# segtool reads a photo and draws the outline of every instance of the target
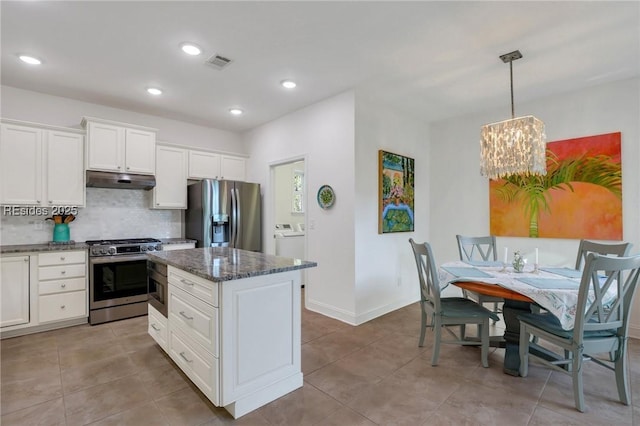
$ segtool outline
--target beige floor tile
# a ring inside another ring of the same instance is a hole
[[[89,347],[99,346],[103,347],[106,345],[114,343],[116,338],[110,328],[97,326],[80,326],[72,333],[64,334],[57,337],[59,351],[63,352],[72,351],[78,349],[85,349]]]
[[[507,419],[511,426],[526,425],[533,414],[538,399],[536,395],[524,395],[510,391],[506,394],[490,387],[475,384],[463,386],[455,392],[446,400],[445,404],[458,412],[465,417],[474,419],[483,424],[504,424]]]
[[[62,398],[58,398],[53,400],[39,404],[30,406],[27,408],[4,415],[0,418],[0,423],[4,426],[62,426],[66,425],[64,404]]]
[[[67,420],[68,426],[82,425],[103,419],[107,417],[138,406],[150,401],[150,391],[144,383],[136,376],[129,376],[106,383],[98,385],[64,396]]]
[[[139,334],[146,333],[148,329],[148,316],[141,316],[125,320],[108,323],[112,331],[116,337],[120,338]]]
[[[93,344],[83,347],[76,346],[72,349],[64,348],[59,348],[60,365],[63,370],[71,368],[77,368],[83,365],[110,358],[114,356],[125,354],[125,350],[122,346],[111,341]]]
[[[546,426],[550,425],[575,426],[583,426],[586,424],[583,420],[573,419],[564,415],[543,407],[537,407],[534,412],[528,425],[531,426]],[[595,422],[588,425],[596,426]]]
[[[361,392],[369,388],[369,386],[378,382],[383,379],[370,369],[359,364],[350,362],[345,359],[328,365],[318,370],[305,377],[305,380],[337,400],[342,403],[347,403]]]
[[[196,389],[188,386],[156,400],[155,401],[165,419],[166,418],[169,424],[175,426],[191,426],[200,425],[216,418],[215,413],[218,409],[212,404]]]
[[[258,409],[260,414],[272,425],[313,425],[337,411],[341,406],[339,403],[314,387],[308,383],[302,388],[298,389]]]
[[[153,390],[152,396],[155,401],[179,390],[189,387],[190,383],[189,379],[174,365],[168,365],[142,371],[141,370],[138,374],[140,378],[148,388]]]
[[[328,417],[320,421],[316,426],[375,426],[376,424],[370,420],[354,411],[344,406]]]
[[[137,370],[132,361],[128,358],[126,354],[118,354],[111,357],[100,359],[94,362],[83,363],[82,365],[65,369],[62,372],[62,382],[64,394],[70,394],[86,388],[105,383],[107,383],[120,378],[137,374]]]
[[[150,402],[107,417],[94,423],[90,423],[91,426],[140,426],[144,425],[163,426],[169,426],[168,420],[164,417],[159,408],[154,402]]]
[[[10,381],[3,379],[0,388],[1,401],[0,404],[0,413],[6,414],[48,401],[63,397],[60,372],[58,371],[53,373],[38,375],[36,376],[30,375]]]

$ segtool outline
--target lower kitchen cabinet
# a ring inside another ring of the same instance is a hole
[[[149,333],[168,354],[177,365],[214,405],[225,407],[236,419],[302,386],[300,322],[300,271],[289,271],[228,281],[214,282],[168,265],[168,316],[164,317],[155,309],[149,307]]]
[[[38,292],[39,296],[38,303],[38,323],[46,323],[54,321],[60,321],[83,317],[87,317],[87,306],[88,302],[87,293],[86,260],[86,251],[62,251],[58,252],[44,253],[38,255],[38,273],[39,281]]]
[[[29,289],[30,285],[29,262],[29,256],[16,256],[4,257],[0,258],[0,291],[1,295],[0,327],[5,327],[26,324],[30,322],[29,311]]]

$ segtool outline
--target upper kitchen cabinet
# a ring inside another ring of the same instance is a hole
[[[1,124],[0,151],[0,203],[5,204],[42,206],[56,206],[61,205],[84,206],[85,200],[84,171],[84,141],[83,132],[77,130],[4,119]]]
[[[241,157],[196,150],[189,150],[189,179],[212,179],[244,181],[246,178],[246,159]]]
[[[83,117],[82,126],[86,128],[87,136],[87,169],[94,170],[153,175],[155,171],[156,153],[156,129],[88,117]]]
[[[180,148],[170,146],[158,145],[156,152],[156,185],[153,190],[153,201],[152,208],[163,209],[187,209],[187,150]]]

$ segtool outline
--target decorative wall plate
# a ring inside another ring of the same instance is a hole
[[[334,191],[331,186],[327,185],[322,185],[318,191],[317,196],[317,201],[320,207],[324,209],[328,209],[328,208],[332,207],[335,201],[335,195]]]

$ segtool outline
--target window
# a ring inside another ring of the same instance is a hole
[[[304,213],[304,172],[299,170],[294,170],[292,177],[292,213],[297,213],[301,214]]]

